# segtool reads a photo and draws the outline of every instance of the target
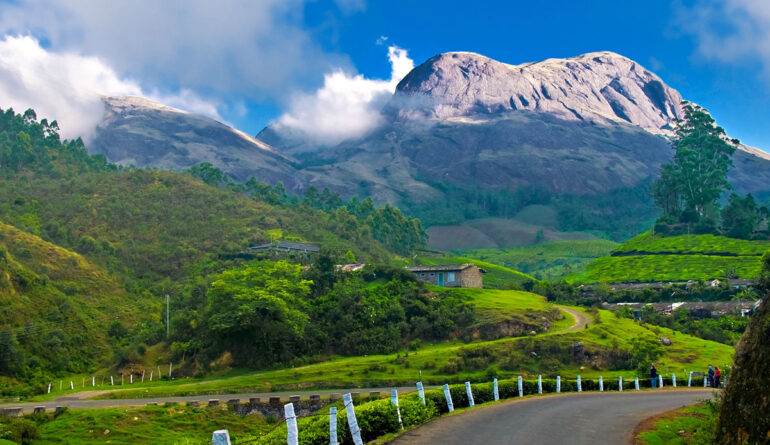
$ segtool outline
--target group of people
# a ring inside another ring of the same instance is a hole
[[[712,367],[710,364],[708,367],[708,383],[710,387],[719,387],[720,383],[721,373],[720,369],[717,367]]]
[[[718,388],[720,384],[721,372],[718,367],[713,367],[710,364],[708,367],[707,380],[709,388],[710,387]],[[650,376],[651,384],[652,388],[656,388],[658,383],[658,375],[657,370],[654,364],[652,364],[650,370]]]

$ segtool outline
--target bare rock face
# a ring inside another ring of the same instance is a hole
[[[396,114],[403,119],[425,118],[443,120],[482,114],[495,114],[508,111],[525,110],[545,113],[564,120],[603,122],[607,120],[632,124],[654,133],[671,131],[675,120],[682,117],[681,100],[679,93],[665,85],[657,76],[630,59],[611,52],[597,52],[566,59],[549,59],[541,62],[518,65],[505,64],[475,53],[453,52],[435,56],[413,70],[398,85],[395,100]]]
[[[151,166],[171,170],[182,170],[203,162],[210,162],[238,180],[246,180],[253,176],[264,182],[274,182],[283,181],[290,189],[297,180],[290,159],[268,145],[226,125],[209,118],[169,107],[140,97],[123,96],[103,97],[105,108],[103,120],[97,128],[95,136],[88,144],[89,152],[104,154],[110,162],[139,167]]]

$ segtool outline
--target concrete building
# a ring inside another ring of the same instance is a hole
[[[406,268],[412,272],[420,279],[428,283],[442,287],[462,287],[479,288],[483,287],[482,276],[486,271],[470,263],[465,264],[432,266],[420,266]]]

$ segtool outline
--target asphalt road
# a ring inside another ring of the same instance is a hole
[[[24,412],[32,412],[35,407],[44,407],[48,410],[53,410],[57,405],[75,409],[115,407],[124,406],[140,406],[153,403],[162,404],[169,402],[182,404],[191,401],[197,401],[202,405],[213,399],[219,400],[221,405],[232,399],[238,399],[244,402],[248,402],[250,398],[259,397],[263,401],[267,402],[270,397],[280,397],[283,401],[288,402],[289,396],[298,395],[303,399],[308,399],[310,395],[315,394],[319,395],[323,398],[327,398],[331,393],[340,395],[347,392],[360,393],[361,397],[369,396],[370,392],[375,391],[380,392],[380,397],[389,397],[392,387],[386,388],[369,388],[346,390],[320,390],[285,392],[227,394],[217,395],[206,395],[171,397],[152,397],[137,399],[119,399],[93,400],[81,399],[76,392],[71,396],[64,396],[49,401],[39,402],[24,402],[4,404],[0,405],[0,409],[5,408],[22,408]],[[415,386],[397,388],[400,395],[417,390]],[[426,386],[425,390],[436,388]]]
[[[621,393],[573,393],[555,396],[545,396],[479,407],[451,416],[443,417],[404,434],[391,443],[412,445],[427,444],[456,445],[479,444],[495,445],[522,444],[620,445],[631,443],[634,427],[645,419],[658,413],[694,403],[699,399],[710,398],[711,391],[681,389],[683,390],[629,391]]]

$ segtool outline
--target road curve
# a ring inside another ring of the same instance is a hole
[[[560,305],[556,305],[556,307],[564,312],[566,312],[570,315],[575,319],[575,323],[568,328],[558,331],[558,333],[564,333],[576,331],[580,330],[585,329],[589,322],[589,318],[586,314],[575,309]]]
[[[561,395],[537,397],[475,408],[456,415],[443,417],[403,434],[390,443],[416,445],[424,444],[463,445],[474,443],[491,445],[532,444],[618,445],[631,443],[634,427],[644,419],[661,412],[688,405],[711,396],[710,390],[683,390],[629,391],[621,393],[573,393]]]

